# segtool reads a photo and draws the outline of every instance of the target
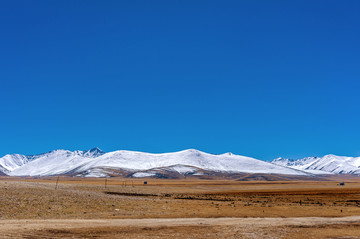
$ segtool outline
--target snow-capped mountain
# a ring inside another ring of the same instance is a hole
[[[87,176],[102,177],[115,174],[119,172],[126,172],[128,176],[139,177],[142,175],[155,175],[158,171],[175,172],[183,175],[188,174],[196,174],[203,170],[208,171],[235,173],[233,172],[256,173],[281,174],[296,175],[310,175],[300,170],[290,168],[285,166],[277,165],[248,157],[236,155],[229,153],[218,155],[210,154],[192,149],[171,153],[156,154],[122,150],[106,153],[97,148],[86,151],[81,151],[55,150],[44,154],[28,156],[20,155],[7,155],[0,159],[0,171],[11,176],[39,176],[62,175]],[[3,171],[1,167],[6,168]]]
[[[309,157],[301,159],[291,159],[279,158],[274,160],[270,163],[248,157],[236,155],[229,153],[218,155],[211,154],[192,149],[171,153],[156,154],[122,150],[106,153],[98,148],[94,148],[89,150],[83,151],[54,150],[43,154],[26,156],[18,154],[10,154],[0,158],[0,175],[4,174],[12,176],[40,176],[63,175],[94,177],[103,177],[119,175],[129,177],[164,177],[164,175],[207,175],[212,172],[229,173],[252,173],[277,174],[307,176],[318,174],[353,174],[360,175],[360,157],[348,157],[332,155],[328,155],[321,157]]]
[[[18,154],[8,154],[1,158],[0,159],[0,171],[3,171],[4,173],[13,171],[14,170],[24,165],[30,161],[31,160],[31,156],[27,156]]]
[[[301,159],[293,160],[295,159],[289,159],[279,158],[272,161],[272,163],[281,166],[289,167],[311,173],[318,174],[360,174],[360,157],[354,157],[338,156],[330,154],[331,155],[326,155],[322,157],[309,157]]]

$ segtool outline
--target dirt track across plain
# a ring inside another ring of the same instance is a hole
[[[343,236],[349,236],[345,238],[360,238],[360,216],[353,216],[351,217],[340,217],[336,218],[316,217],[286,218],[201,218],[133,219],[64,219],[58,220],[54,219],[42,220],[0,220],[0,238],[6,238],[234,238],[305,238],[301,231],[307,231],[307,238],[343,238]],[[341,233],[341,237],[337,237],[336,232]]]

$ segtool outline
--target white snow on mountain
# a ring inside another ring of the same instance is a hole
[[[32,158],[27,156],[18,154],[8,154],[1,158],[0,159],[0,166],[9,172],[14,170],[24,165],[29,162],[29,158]]]
[[[38,155],[36,159],[24,165],[13,170],[8,174],[11,176],[43,176],[52,175],[65,174],[70,172],[80,166],[86,163],[90,162],[95,158],[87,157],[83,156],[83,154],[77,151],[73,152],[66,150],[55,150],[44,154]]]
[[[156,175],[156,172],[137,172],[133,174],[132,177],[139,178],[148,177],[152,177]]]
[[[123,150],[106,153],[97,148],[86,151],[80,151],[56,150],[43,154],[33,156],[13,155],[7,155],[0,159],[0,165],[8,170],[7,174],[11,176],[44,176],[65,174],[102,177],[106,175],[104,169],[126,170],[133,173],[164,167],[169,167],[168,170],[177,172],[181,174],[191,173],[195,173],[195,168],[220,172],[268,173],[273,174],[306,175],[309,174],[299,170],[277,165],[248,157],[236,155],[229,153],[218,155],[210,154],[192,149],[171,153],[155,154]],[[142,174],[134,174],[137,176]]]
[[[7,175],[10,171],[5,168],[4,167],[0,165],[0,176],[2,176]]]
[[[296,160],[292,159],[288,159],[280,158],[273,160],[272,163],[277,165],[284,166],[300,170],[311,173],[318,174],[360,174],[360,157],[354,157],[338,156],[330,154],[322,157],[310,157]]]
[[[202,152],[193,149],[172,153],[155,154],[131,151],[118,151],[107,153],[97,158],[91,162],[79,168],[82,172],[90,168],[103,167],[112,167],[135,170],[145,170],[154,168],[174,166],[175,165],[187,165],[196,167],[207,170],[233,172],[264,173],[291,174],[300,175],[304,175],[305,173],[259,160],[253,158],[229,154],[215,155]]]
[[[166,173],[182,175],[195,175],[202,174],[202,170],[208,171],[234,173],[258,173],[277,174],[300,175],[329,174],[353,174],[360,175],[360,157],[349,157],[332,155],[328,155],[321,157],[309,157],[297,160],[281,158],[276,159],[271,162],[266,162],[248,157],[236,155],[229,153],[218,155],[211,154],[192,149],[171,153],[166,153],[156,154],[122,150],[106,153],[97,148],[84,151],[55,150],[43,154],[27,156],[18,154],[10,154],[6,155],[0,159],[0,173],[4,173],[11,176],[39,176],[62,175],[97,177],[104,177],[110,175],[117,170],[133,177],[153,176]]]

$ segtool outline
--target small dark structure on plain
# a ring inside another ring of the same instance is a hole
[[[144,181],[144,185],[148,184],[147,183],[147,181]]]
[[[344,182],[340,182],[339,184],[340,186],[344,186],[346,184]]]

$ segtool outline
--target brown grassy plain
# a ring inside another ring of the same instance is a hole
[[[348,221],[331,221],[335,218],[353,216],[360,216],[360,179],[355,177],[340,177],[327,178],[327,181],[252,181],[187,179],[183,180],[147,179],[133,179],[113,178],[107,179],[105,189],[105,179],[91,179],[60,177],[58,189],[55,189],[56,178],[20,178],[0,177],[0,237],[7,238],[107,238],[111,237],[128,238],[272,238],[360,238],[360,221],[355,217]],[[238,220],[225,224],[220,221],[225,218]],[[148,225],[138,219],[153,220]],[[345,186],[338,186],[339,181],[345,181]],[[124,223],[130,219],[137,219],[129,224]],[[320,221],[311,217],[323,217]],[[299,216],[304,221],[296,221]],[[148,181],[147,185],[142,184],[144,180]],[[208,220],[199,224],[199,220]],[[55,222],[50,220],[60,220]],[[103,220],[98,222],[93,220]]]

